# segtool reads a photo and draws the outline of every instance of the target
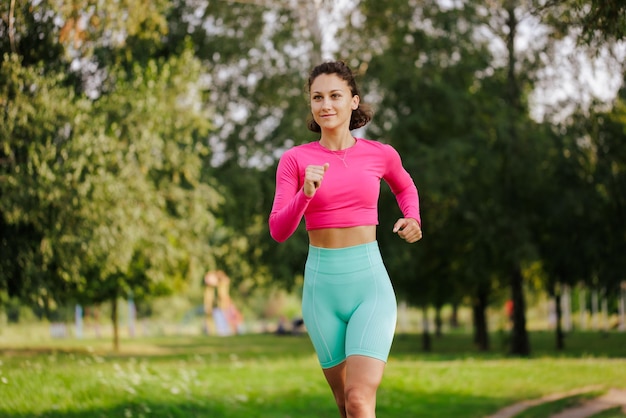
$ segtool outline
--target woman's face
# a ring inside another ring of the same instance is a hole
[[[359,107],[359,96],[353,95],[347,82],[335,74],[320,74],[312,83],[310,89],[310,100],[311,112],[316,123],[324,130],[333,130],[345,127],[348,131],[352,112]]]

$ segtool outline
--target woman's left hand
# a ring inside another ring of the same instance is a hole
[[[401,218],[396,221],[392,232],[396,233],[403,239],[409,243],[414,243],[422,238],[422,231],[420,226],[416,219],[412,218]]]

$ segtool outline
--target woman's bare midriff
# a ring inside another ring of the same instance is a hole
[[[332,228],[312,230],[308,231],[309,241],[312,246],[324,248],[341,248],[364,244],[372,242],[376,240],[376,225],[368,225],[362,226],[342,228]]]

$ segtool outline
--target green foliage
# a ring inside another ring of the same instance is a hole
[[[1,210],[4,222],[15,230],[32,230],[39,244],[24,243],[32,255],[18,251],[18,257],[28,257],[27,265],[18,259],[24,277],[46,276],[46,290],[58,298],[74,297],[94,302],[108,299],[113,292],[132,291],[140,298],[158,289],[165,291],[190,276],[202,274],[211,264],[210,235],[217,227],[211,212],[220,202],[219,194],[200,178],[202,162],[209,157],[209,151],[202,143],[210,127],[200,99],[203,86],[198,84],[200,66],[190,53],[168,60],[151,61],[147,67],[135,67],[133,72],[111,69],[107,81],[107,93],[95,102],[72,95],[71,89],[63,88],[62,75],[40,77],[37,69],[23,68],[15,55],[6,56],[2,69],[6,73],[3,97],[10,98],[3,128],[3,150],[6,162],[3,171]],[[13,265],[9,270],[14,274],[20,269]],[[9,237],[3,236],[9,248]]]
[[[92,250],[90,259],[107,261],[100,265],[100,277],[137,274],[139,283],[148,277],[158,287],[167,289],[178,280],[201,275],[212,263],[209,243],[211,234],[218,227],[211,213],[218,205],[221,199],[209,185],[201,180],[202,163],[211,155],[202,142],[210,127],[200,99],[203,86],[198,84],[200,66],[190,53],[186,53],[177,58],[149,62],[146,67],[135,66],[130,74],[123,71],[110,74],[109,81],[115,88],[96,102],[94,112],[100,119],[90,143],[101,143],[102,149],[97,153],[103,160],[89,166],[89,172],[99,177],[88,192],[94,218],[103,228],[93,230],[97,243]]]
[[[583,11],[584,15],[582,20],[583,26],[583,32],[586,39],[589,40],[596,36],[605,39],[613,39],[622,40],[626,38],[626,4],[618,0],[592,0],[590,1],[578,1],[578,7]]]
[[[64,284],[78,276],[81,263],[81,243],[77,236],[82,224],[74,215],[79,204],[75,190],[67,187],[73,173],[72,168],[66,163],[69,151],[67,147],[74,117],[80,119],[79,109],[88,103],[75,98],[71,92],[61,86],[62,75],[54,72],[45,75],[41,66],[33,67],[24,67],[19,56],[7,53],[2,61],[0,89],[4,107],[1,132],[2,150],[2,167],[0,187],[2,222],[7,228],[2,235],[2,245],[13,258],[3,257],[2,266],[2,280],[9,283],[9,293],[27,297],[25,299],[46,301],[52,292],[64,291]]]
[[[63,67],[64,48],[58,41],[58,27],[55,21],[55,15],[52,11],[49,2],[41,2],[35,7],[31,1],[5,1],[0,4],[0,47],[0,51],[2,55],[10,53],[16,54],[22,57],[23,66],[29,66],[44,62],[49,69],[59,69]]]
[[[36,8],[25,7],[3,11],[16,17],[12,25],[0,27],[10,38],[11,43],[2,42],[2,48],[16,52],[3,55],[1,90],[3,108],[0,186],[3,254],[12,255],[1,260],[0,288],[44,308],[48,316],[56,301],[76,300],[96,304],[131,291],[139,300],[184,287],[189,278],[197,278],[216,264],[210,238],[220,228],[213,214],[223,200],[202,170],[212,154],[205,141],[211,127],[204,99],[209,86],[202,82],[200,63],[188,49],[167,59],[155,56],[167,31],[166,17],[170,2],[126,2],[102,5],[87,1],[67,3],[45,3]]]
[[[587,248],[594,258],[592,274],[588,283],[616,294],[623,280],[623,272],[626,267],[626,261],[623,256],[626,250],[626,144],[624,140],[626,116],[626,89],[622,88],[610,111],[596,110],[585,119],[581,119],[571,128],[579,137],[588,140],[585,147],[590,161],[590,169],[588,179],[592,182],[593,192],[591,196],[593,206],[586,221],[589,225],[587,231],[588,235],[585,239],[592,248]]]

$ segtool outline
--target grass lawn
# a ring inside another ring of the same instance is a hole
[[[109,340],[52,340],[35,344],[19,344],[0,341],[0,417],[73,417],[272,418],[313,418],[338,417],[331,395],[320,370],[307,336],[244,335],[232,337],[180,337],[123,339],[119,354],[111,352]],[[531,333],[532,357],[523,359],[507,357],[497,346],[491,353],[479,353],[472,347],[470,335],[452,334],[433,340],[433,353],[422,353],[419,335],[400,335],[396,338],[378,398],[378,418],[438,417],[484,417],[511,403],[581,387],[592,387],[596,394],[611,387],[626,388],[626,333],[576,333],[567,336],[565,353],[556,353],[553,349],[553,336],[548,333]]]

